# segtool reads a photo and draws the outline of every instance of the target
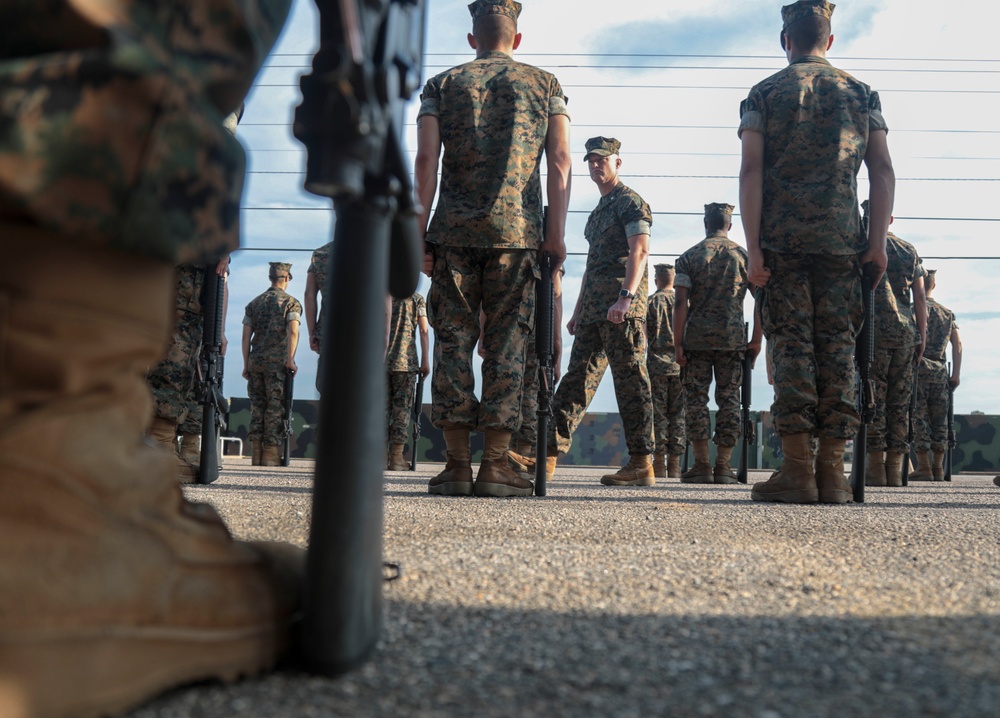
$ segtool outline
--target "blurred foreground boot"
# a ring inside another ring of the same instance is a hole
[[[737,477],[730,464],[732,454],[734,446],[717,445],[717,457],[713,472],[714,483],[719,484],[733,484],[738,483]]]
[[[510,441],[510,433],[496,430],[485,430],[484,435],[484,448],[480,468],[475,481],[473,492],[478,497],[514,497],[531,496],[533,492],[533,483],[523,477],[508,465],[505,459]]]
[[[443,433],[447,449],[447,462],[444,470],[430,480],[428,484],[428,493],[447,496],[472,496],[473,482],[471,465],[470,430],[463,428],[444,429]]]
[[[276,467],[281,465],[281,459],[278,445],[274,444],[264,444],[262,450],[260,466],[269,467]]]
[[[884,461],[884,455],[882,451],[869,451],[867,454],[867,463],[865,485],[879,487],[886,486],[886,471]]]
[[[250,441],[251,445],[252,459],[251,466],[257,466],[261,465],[262,453],[263,448],[262,443],[259,439],[256,440],[252,439]]]
[[[885,470],[886,486],[895,487],[902,487],[902,464],[904,457],[903,453],[890,451],[886,453]]]
[[[200,472],[201,446],[201,435],[182,433],[179,453],[182,460],[190,466],[196,480]]]
[[[917,465],[908,477],[909,481],[930,481],[934,480],[933,469],[931,465],[929,452],[923,451],[916,451],[917,461]]]
[[[174,457],[144,439],[154,407],[144,374],[165,349],[173,309],[174,267],[112,251],[63,244],[45,232],[8,223],[0,227],[6,254],[0,266],[0,536],[0,699],[4,718],[89,718],[122,712],[176,685],[211,679],[230,680],[271,667],[287,645],[304,566],[304,552],[290,545],[236,543],[212,507],[186,502],[176,479]]]
[[[996,486],[1000,487],[1000,475],[994,477],[993,482]]]
[[[615,473],[602,476],[601,482],[603,485],[614,486],[650,486],[655,485],[655,480],[652,463],[649,454],[631,455],[629,462]]]
[[[781,466],[767,481],[754,484],[751,493],[752,500],[791,503],[816,503],[818,499],[818,490],[814,468],[810,432],[795,434],[783,435],[781,439],[783,458]]]
[[[667,478],[666,453],[654,453],[653,458],[653,469],[655,478]]]
[[[681,478],[681,455],[677,454],[669,454],[667,462],[667,478]]]
[[[713,468],[710,462],[709,443],[707,439],[701,440],[693,440],[691,443],[694,451],[695,463],[687,472],[682,473],[680,477],[681,483],[696,484],[709,484],[715,482]]]
[[[818,499],[820,503],[841,504],[851,502],[853,497],[852,489],[849,481],[844,472],[844,455],[847,441],[843,439],[820,438],[815,467],[815,478],[818,491]]]
[[[149,431],[150,437],[170,453],[173,458],[177,480],[183,483],[190,483],[195,481],[197,476],[192,466],[182,459],[178,452],[176,437],[176,425],[172,420],[160,417],[154,417]]]
[[[388,464],[388,470],[395,471],[402,471],[409,470],[410,466],[403,456],[404,444],[391,444],[389,449]]]
[[[947,451],[933,451],[933,463],[931,468],[934,481],[944,481],[944,463],[947,458]]]

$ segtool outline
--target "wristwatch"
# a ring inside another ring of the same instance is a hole
[[[634,299],[635,295],[631,293],[626,289],[622,288],[619,293],[619,298],[630,299],[628,300]]]

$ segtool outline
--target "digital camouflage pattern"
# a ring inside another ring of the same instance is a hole
[[[322,328],[324,316],[328,272],[330,255],[334,246],[332,241],[315,250],[312,254],[307,272],[315,275],[316,285],[320,294],[319,314],[317,320],[315,330],[315,337],[322,339]]]
[[[835,67],[822,57],[805,56],[753,87],[741,105],[739,134],[750,130],[765,135],[764,179],[760,247],[784,253],[854,255],[865,248],[867,241],[862,232],[857,196],[857,175],[867,151],[869,131],[886,129],[878,94],[863,83]]]
[[[726,446],[734,446],[740,434],[740,389],[742,382],[742,365],[745,349],[738,351],[710,351],[696,350],[685,354],[687,361],[683,376],[686,398],[685,417],[687,437],[691,441],[709,439],[711,435],[708,404],[710,387],[714,376],[716,386],[714,396],[718,411],[716,415],[714,443]]]
[[[824,0],[799,0],[796,2],[782,7],[781,13],[783,22],[783,30],[787,29],[789,25],[808,17],[817,16],[830,20],[835,7],[835,5]]]
[[[912,346],[895,349],[876,348],[870,374],[875,388],[876,410],[874,420],[868,432],[868,445],[871,451],[881,451],[885,450],[904,453],[910,449],[907,440],[909,421],[909,412],[912,395],[914,364],[914,350]]]
[[[673,289],[658,290],[649,296],[646,323],[648,347],[647,364],[652,379],[654,368],[658,376],[680,376],[681,368],[676,361],[672,321],[676,297]]]
[[[535,446],[537,438],[538,412],[539,368],[538,356],[536,349],[536,333],[534,328],[538,325],[533,325],[532,329],[525,342],[525,357],[522,392],[521,397],[521,426],[512,434],[512,444],[516,442],[525,443]]]
[[[417,118],[432,116],[438,118],[444,151],[437,207],[428,227],[427,242],[450,247],[508,248],[535,248],[542,242],[542,196],[540,170],[550,115],[567,115],[566,98],[554,75],[515,60],[505,53],[492,51],[431,78],[425,85]]]
[[[652,217],[649,205],[635,192],[620,182],[609,194],[602,196],[588,218],[584,233],[589,246],[585,274],[585,282],[581,288],[577,314],[577,324],[605,322],[609,308],[616,303],[624,284],[629,247],[627,239],[632,236],[651,233]],[[641,272],[641,278],[626,316],[630,319],[645,321],[647,309],[648,279],[648,267],[644,265]]]
[[[409,428],[415,395],[417,380],[417,372],[387,371],[386,398],[386,422],[388,444],[406,445],[409,437]]]
[[[918,395],[914,446],[919,451],[933,450],[940,452],[946,450],[947,428],[948,385],[950,378],[947,363],[947,347],[954,330],[958,329],[957,321],[953,312],[937,302],[932,298],[928,298],[927,338],[925,350],[918,374]]]
[[[749,286],[747,253],[741,246],[729,239],[725,230],[717,230],[683,253],[675,263],[675,286],[687,288],[688,300],[687,319],[683,336],[675,338],[686,350],[705,350],[744,351],[746,344],[743,305]]]
[[[505,250],[465,247],[437,247],[428,304],[428,316],[435,333],[432,390],[434,427],[515,432],[521,424],[521,396],[524,377],[525,342],[534,325],[535,285],[539,272],[536,252],[532,250]],[[484,311],[482,382],[481,398],[476,397],[472,358],[480,334],[479,309]]]
[[[772,273],[769,282],[758,294],[763,330],[768,339],[773,357],[775,398],[771,409],[777,429],[781,435],[809,432],[822,437],[850,439],[856,435],[859,423],[856,401],[855,370],[855,339],[862,325],[864,312],[861,297],[861,272],[856,255],[792,255],[765,251],[765,263]]]
[[[426,303],[422,295],[416,293],[405,299],[393,299],[390,323],[389,343],[385,359],[386,372],[414,372],[419,369],[420,363],[417,351],[419,332],[419,319],[427,317]]]
[[[636,319],[626,319],[622,324],[615,324],[607,320],[577,325],[568,367],[557,388],[553,401],[553,411],[548,445],[557,447],[561,455],[571,448],[573,435],[584,415],[609,365],[612,372],[617,402],[623,423],[626,442],[630,455],[647,455],[653,452],[653,421],[650,382],[646,364],[646,342],[644,322]]]
[[[97,0],[84,4],[58,0],[3,2],[0,11],[6,42],[0,69],[0,215],[24,218],[81,244],[116,248],[177,264],[215,259],[239,245],[239,208],[245,169],[244,150],[223,126],[224,117],[240,105],[287,15],[290,0],[179,0],[171,2]]]
[[[680,375],[681,367],[676,363],[672,323],[675,300],[675,293],[672,289],[658,290],[649,297],[648,303],[646,327],[648,345],[647,358],[647,367],[650,380],[654,427],[654,449],[656,453],[683,454],[686,439],[685,430],[685,394]]]
[[[252,329],[248,374],[248,392],[251,402],[251,420],[248,435],[255,440],[262,440],[264,444],[277,445],[284,441],[283,417],[284,409],[284,385],[289,337],[288,324],[301,321],[302,308],[299,301],[282,290],[272,287],[248,303],[242,323]]]
[[[914,246],[889,232],[887,238],[887,265],[886,272],[875,293],[875,348],[890,348],[911,347],[920,342],[912,296],[914,282],[926,276],[922,261]]]
[[[468,6],[470,13],[474,19],[488,15],[505,15],[516,21],[520,14],[522,7],[521,3],[514,0],[476,0]]]
[[[251,413],[247,436],[254,441],[260,441],[266,445],[281,445],[284,440],[284,392],[285,370],[279,371],[253,371],[249,373],[247,389],[251,405]]]
[[[177,424],[183,423],[190,413],[197,377],[197,363],[202,349],[204,321],[202,311],[202,297],[205,281],[204,265],[188,265],[180,265],[176,270],[175,321],[170,343],[165,357],[147,373],[147,381],[155,402],[155,416],[172,420]]]

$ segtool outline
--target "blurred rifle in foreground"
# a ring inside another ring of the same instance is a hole
[[[223,366],[222,347],[225,288],[225,280],[217,274],[215,263],[205,266],[205,281],[202,306],[204,314],[203,342],[200,363],[201,377],[202,431],[200,455],[200,469],[196,481],[201,484],[210,484],[219,477],[220,460],[218,448],[221,431],[226,428],[225,419],[228,412],[228,404],[222,393]]]
[[[552,258],[544,253],[541,257],[541,277],[537,285],[535,338],[539,377],[538,394],[536,455],[534,492],[536,496],[545,496],[547,491],[547,480],[548,424],[552,411],[552,401],[555,381],[554,374],[554,289],[552,277]],[[543,212],[543,232],[547,219],[548,207]]]
[[[752,384],[752,376],[753,358],[750,351],[746,350],[744,355],[742,373],[741,400],[741,454],[738,467],[737,476],[738,483],[748,484],[748,455],[750,446],[756,444],[756,427],[751,418]],[[749,324],[745,322],[745,341],[749,344]]]

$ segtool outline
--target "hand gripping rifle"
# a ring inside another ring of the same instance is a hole
[[[751,418],[750,410],[752,398],[752,372],[753,358],[748,348],[744,355],[742,373],[741,400],[741,454],[738,467],[737,477],[738,483],[748,484],[748,455],[750,446],[756,444],[756,427]],[[745,334],[749,344],[749,325],[745,322]]]
[[[547,492],[547,473],[548,429],[549,418],[552,414],[552,401],[555,381],[554,376],[554,289],[552,277],[553,266],[552,257],[543,253],[540,258],[541,276],[536,288],[536,317],[535,336],[539,375],[538,394],[535,483],[534,490],[536,496],[545,497]],[[543,210],[543,234],[547,221],[548,207]]]
[[[387,290],[400,299],[410,296],[416,288],[423,254],[408,160],[401,143],[405,102],[421,85],[425,0],[315,0],[319,10],[320,44],[309,74],[301,78],[302,103],[295,112],[293,133],[307,148],[305,189],[333,199],[337,220],[324,297],[328,299],[322,337],[322,393],[317,430],[317,457],[301,624],[296,637],[298,658],[306,669],[332,676],[348,671],[367,659],[377,644],[382,622],[382,533],[385,373],[371,368],[382,366],[384,351],[384,307]]]
[[[948,365],[948,384],[947,437],[947,448],[945,460],[944,480],[950,482],[952,478],[953,450],[957,445],[957,441],[954,429],[954,388],[950,382],[951,368],[950,362]]]
[[[863,273],[862,284],[862,297],[864,305],[864,321],[856,346],[856,359],[859,377],[858,398],[860,421],[857,437],[854,444],[853,469],[853,497],[855,502],[863,504],[866,475],[867,441],[868,426],[874,421],[876,406],[874,384],[871,374],[874,357],[875,332],[874,307],[874,286],[869,268],[866,266]]]
[[[914,442],[915,424],[915,417],[917,412],[918,400],[918,381],[919,365],[914,367],[911,397],[908,412],[907,446],[902,467],[902,486],[908,486],[908,481],[910,469],[911,448]]]
[[[415,394],[412,410],[412,441],[410,471],[416,471],[417,459],[417,447],[421,432],[422,404],[423,390],[425,378],[418,370]]]
[[[282,466],[290,466],[291,439],[294,433],[292,424],[293,404],[294,371],[287,368],[285,370],[284,384],[283,407],[282,430],[284,438],[283,443]]]
[[[205,280],[202,305],[204,316],[203,342],[201,360],[202,382],[202,436],[200,454],[200,470],[196,481],[201,484],[210,484],[218,478],[220,465],[218,449],[219,437],[226,425],[225,418],[228,411],[228,404],[222,393],[223,364],[222,349],[225,280],[216,273],[216,263],[205,266]]]

